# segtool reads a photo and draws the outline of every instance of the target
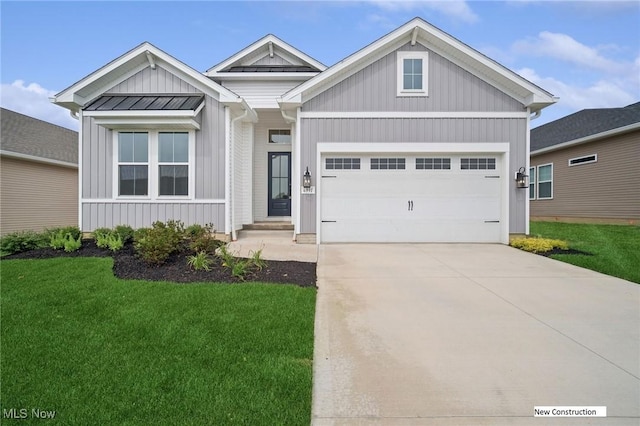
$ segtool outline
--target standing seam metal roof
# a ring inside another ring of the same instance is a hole
[[[85,111],[110,111],[155,110],[196,110],[204,100],[204,95],[198,94],[160,95],[114,95],[113,94],[99,97],[85,108]]]

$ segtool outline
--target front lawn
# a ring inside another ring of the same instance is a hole
[[[181,284],[116,279],[112,274],[112,258],[55,258],[43,260],[2,260],[1,265],[1,399],[4,423],[10,408],[27,410],[29,420],[37,421],[32,415],[32,409],[55,411],[55,420],[63,424],[253,424],[310,424],[315,289],[288,285],[262,284]]]
[[[591,257],[587,255],[563,254],[551,255],[552,258],[609,275],[619,277],[633,282],[640,283],[640,226],[619,225],[577,224],[554,222],[530,222],[530,235],[564,240],[569,243],[570,248],[590,253]]]

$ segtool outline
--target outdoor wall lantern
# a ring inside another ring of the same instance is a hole
[[[309,190],[311,188],[312,184],[311,175],[308,169],[308,165],[306,168],[306,170],[303,176],[303,187],[305,190]]]
[[[516,182],[516,187],[519,188],[528,188],[528,175],[525,174],[525,168],[521,167],[517,173],[515,178]]]

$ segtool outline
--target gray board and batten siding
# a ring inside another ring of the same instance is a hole
[[[195,202],[187,202],[176,200],[138,203],[128,200],[115,200],[116,195],[113,188],[113,168],[114,160],[113,131],[97,125],[92,117],[83,117],[82,152],[82,231],[90,232],[99,227],[110,227],[125,223],[135,228],[147,227],[157,220],[163,221],[171,219],[182,220],[185,224],[200,223],[213,223],[217,231],[225,230],[225,206],[223,201],[225,197],[225,107],[206,93],[204,98],[205,106],[195,120],[200,124],[200,130],[195,130],[195,198]],[[159,94],[200,93],[196,88],[159,66],[155,70],[146,68],[105,92],[109,94],[120,93],[133,94]]]
[[[301,112],[401,111],[408,112],[500,112],[509,113],[526,111],[524,105],[498,89],[432,51],[429,51],[428,97],[397,97],[396,55],[396,51],[390,53],[304,103]],[[525,165],[527,160],[526,143],[528,118],[317,118],[303,117],[300,121],[301,168],[308,166],[315,176],[320,176],[316,158],[318,143],[332,142],[379,143],[484,143],[506,142],[510,144],[509,170]],[[513,180],[506,176],[509,181],[509,215],[510,233],[525,233],[526,191],[516,189]],[[301,233],[316,233],[316,195],[301,196]],[[418,43],[414,46],[407,44],[398,49],[402,51],[427,49]]]

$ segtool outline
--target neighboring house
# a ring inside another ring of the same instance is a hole
[[[640,170],[640,102],[622,108],[586,109],[531,130],[531,157],[529,173],[530,186],[529,190],[531,219],[537,220],[612,223],[639,223],[640,217]]]
[[[509,234],[528,232],[527,191],[515,187],[514,172],[527,164],[530,115],[555,102],[554,96],[418,17],[329,68],[271,34],[201,74],[148,42],[140,45],[56,95],[53,102],[71,110],[81,121],[81,177],[80,222],[83,231],[125,223],[138,228],[158,220],[179,219],[186,223],[213,223],[218,231],[233,237],[246,225],[275,220],[292,224],[297,242],[402,242],[409,241],[508,242]]]
[[[12,111],[2,108],[0,114],[0,231],[2,235],[21,230],[33,230],[38,231],[53,227],[78,225],[78,133],[74,131]]]

